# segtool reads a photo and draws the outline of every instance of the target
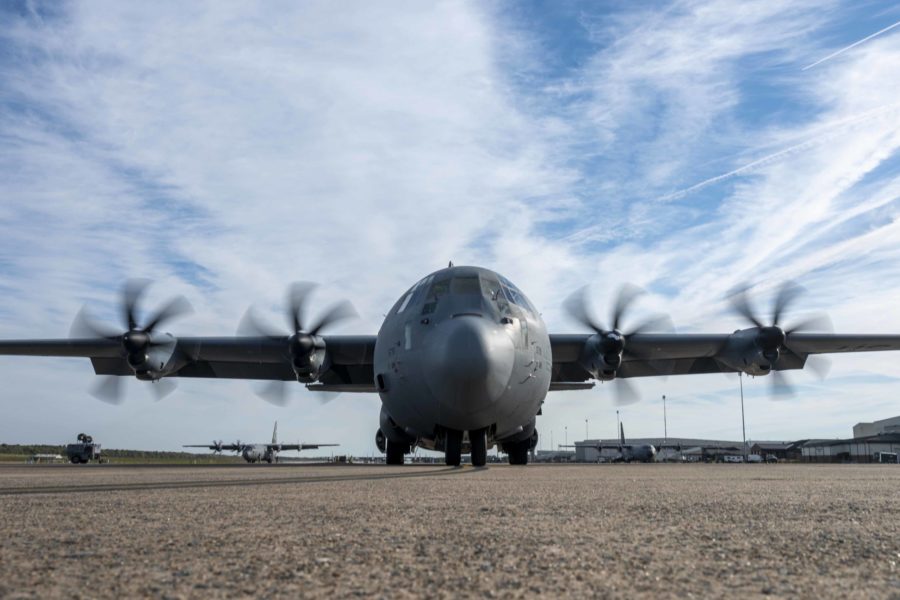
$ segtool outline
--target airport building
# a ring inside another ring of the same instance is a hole
[[[900,433],[900,416],[890,418],[868,423],[860,422],[853,426],[853,438],[863,438],[885,434]]]
[[[884,462],[897,463],[900,452],[900,433],[889,433],[877,435],[834,440],[810,440],[801,447],[803,462]]]

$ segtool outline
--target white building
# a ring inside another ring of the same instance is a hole
[[[861,422],[853,426],[853,438],[859,438],[894,433],[900,433],[900,416],[890,418],[868,423]]]

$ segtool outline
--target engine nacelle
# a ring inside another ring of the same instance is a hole
[[[378,449],[382,454],[386,453],[387,441],[386,437],[381,429],[379,428],[376,433],[375,438],[375,442]]]
[[[624,338],[618,331],[592,335],[586,342],[578,363],[596,380],[610,380],[615,378],[618,369],[622,363],[622,354],[624,350]]]
[[[291,359],[292,368],[298,381],[304,383],[312,383],[317,381],[323,373],[328,370],[329,362],[324,340],[320,337],[306,336],[299,341],[295,341],[298,336],[294,336],[290,343]]]

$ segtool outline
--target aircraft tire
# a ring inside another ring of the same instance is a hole
[[[529,445],[527,441],[523,442],[517,442],[509,445],[508,450],[508,461],[510,465],[528,465],[528,457]]]
[[[480,467],[485,466],[487,459],[487,430],[482,428],[478,430],[469,431],[469,437],[471,445],[471,461],[473,466]]]
[[[405,452],[408,448],[403,445],[387,440],[386,449],[386,465],[403,465],[404,463]]]
[[[462,432],[455,430],[446,430],[445,451],[445,464],[448,466],[460,466],[461,462],[462,436]]]

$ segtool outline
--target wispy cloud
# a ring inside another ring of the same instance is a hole
[[[739,324],[721,300],[732,286],[749,279],[765,300],[780,279],[799,278],[811,289],[805,309],[830,311],[839,330],[900,331],[900,315],[891,313],[900,266],[898,132],[900,41],[887,35],[871,39],[843,58],[798,73],[798,60],[826,47],[818,33],[846,11],[840,2],[699,2],[682,1],[654,7],[545,6],[528,11],[513,4],[440,3],[239,5],[35,4],[33,12],[5,9],[0,32],[0,229],[0,337],[62,336],[83,301],[114,321],[119,285],[129,275],[156,278],[148,305],[176,292],[190,296],[198,313],[171,327],[177,334],[231,334],[248,303],[258,304],[280,323],[285,285],[298,278],[320,281],[319,303],[347,295],[364,317],[344,330],[375,333],[382,315],[408,285],[449,261],[484,264],[508,274],[540,306],[552,330],[572,330],[558,304],[573,288],[593,282],[599,304],[625,279],[650,288],[638,311],[666,310],[683,330],[732,330]],[[370,452],[379,401],[346,397],[323,407],[302,394],[289,412],[272,408],[253,397],[250,386],[233,382],[187,382],[164,405],[145,402],[138,383],[128,404],[114,410],[87,397],[91,368],[83,361],[2,360],[4,437],[62,439],[73,425],[103,430],[112,444],[177,445],[200,436],[247,438],[246,423],[258,423],[263,437],[277,415],[284,429],[340,440],[350,452]],[[831,403],[854,388],[844,377],[858,372],[895,373],[895,357],[847,357],[834,366],[835,382],[775,410],[784,423],[808,421],[816,398]],[[612,419],[606,387],[593,392],[552,397],[542,421],[544,430]],[[725,396],[730,382],[718,376],[639,382],[646,397]],[[708,433],[733,413],[724,403],[677,416],[687,435]],[[630,406],[630,436],[656,431],[656,403]],[[871,419],[897,387],[888,382],[872,387]],[[837,427],[831,412],[821,428]]]

